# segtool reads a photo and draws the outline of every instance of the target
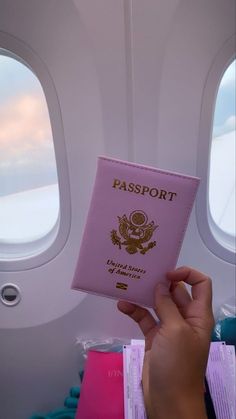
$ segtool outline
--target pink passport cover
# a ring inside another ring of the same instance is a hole
[[[123,354],[120,353],[89,351],[85,367],[85,371],[82,383],[81,392],[75,419],[124,419],[124,401],[123,378]]]
[[[165,171],[128,162],[103,157],[99,157],[96,178],[77,265],[73,281],[72,288],[141,304],[152,307],[154,303],[153,298],[153,293],[156,282],[164,279],[167,271],[175,268],[200,179],[194,177]]]

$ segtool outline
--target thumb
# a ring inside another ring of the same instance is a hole
[[[177,306],[176,305],[172,298],[170,291],[170,281],[162,281],[157,284],[155,290],[155,307],[154,309],[158,317],[163,324],[174,324],[172,323],[178,321],[183,321],[183,318],[180,313]]]

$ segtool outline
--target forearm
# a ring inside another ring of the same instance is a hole
[[[163,400],[159,403],[155,401],[155,402],[148,406],[147,411],[148,409],[148,419],[190,419],[188,418],[195,419],[207,419],[207,417],[203,395],[198,397],[195,397],[191,399],[183,398],[183,400],[179,399],[180,400],[169,400],[163,401]]]

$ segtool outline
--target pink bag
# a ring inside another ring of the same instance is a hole
[[[107,352],[89,351],[85,367],[84,377],[82,382],[81,393],[75,419],[124,419],[124,401],[123,378],[123,357],[122,353]]]

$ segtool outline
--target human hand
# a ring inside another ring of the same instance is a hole
[[[148,310],[137,305],[122,301],[118,301],[118,309],[138,323],[145,337],[145,353],[142,379],[144,398],[148,418],[154,419],[199,419],[206,418],[204,402],[204,380],[209,350],[211,333],[214,323],[212,311],[212,293],[211,280],[203,274],[188,267],[181,267],[167,274],[166,281],[157,284],[155,292],[155,306],[154,310],[160,320],[158,323]],[[191,286],[191,297],[186,288],[184,282]]]

